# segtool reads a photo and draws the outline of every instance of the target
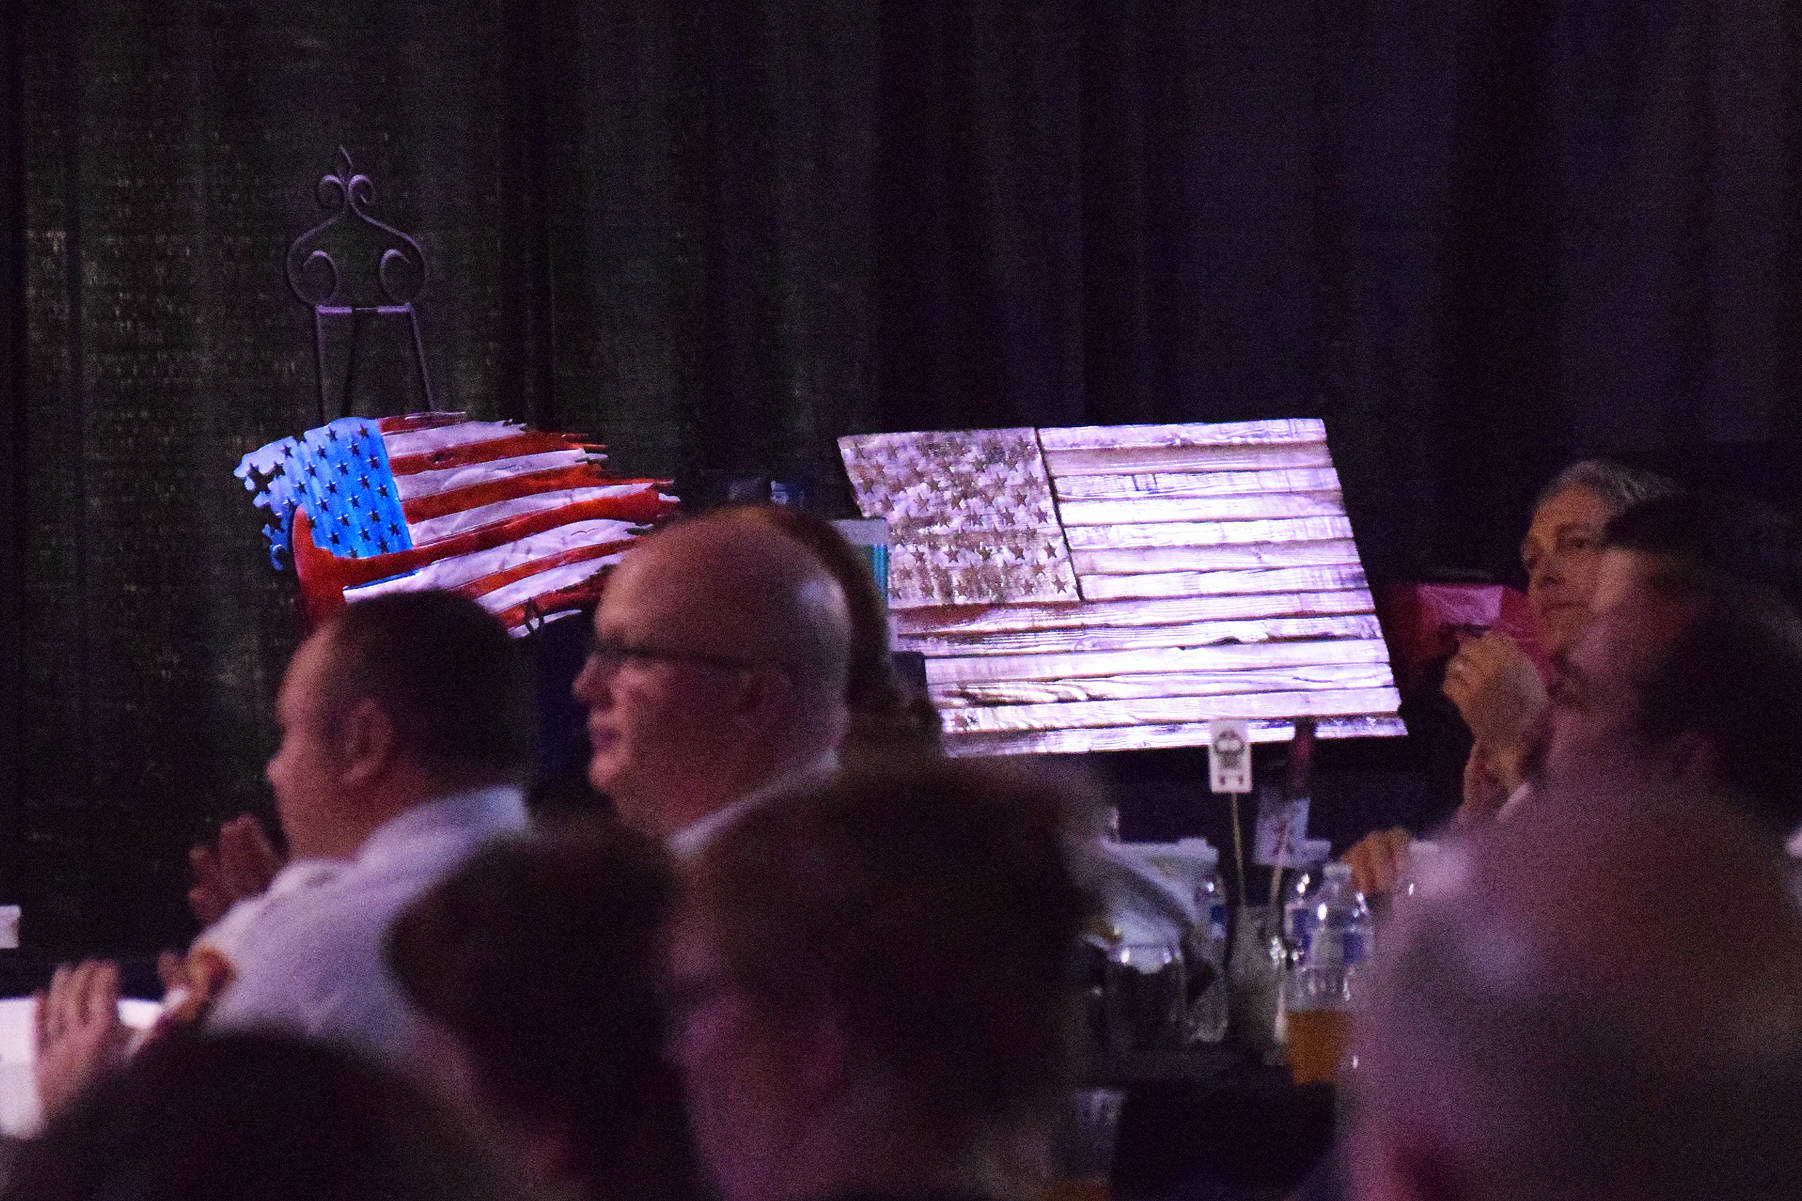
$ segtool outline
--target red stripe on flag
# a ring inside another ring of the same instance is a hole
[[[469,419],[465,413],[431,412],[404,416],[386,417],[379,420],[378,430],[383,434],[396,434],[437,428],[464,423]]]
[[[605,586],[605,576],[597,576],[581,583],[543,594],[532,599],[538,609],[546,613],[582,607],[598,601]],[[526,625],[527,605],[521,604],[499,612],[495,615],[507,628],[511,629]]]
[[[390,470],[396,476],[420,473],[426,471],[479,464],[517,456],[584,449],[555,434],[532,432],[446,447],[433,451],[396,457],[390,460]]]
[[[607,476],[597,464],[581,464],[515,475],[464,488],[455,489],[405,501],[402,507],[409,524],[442,517],[491,504],[547,492],[631,483]]]
[[[405,551],[362,558],[339,557],[316,546],[310,535],[310,522],[303,508],[295,512],[291,538],[295,565],[307,614],[314,624],[344,605],[343,590],[414,571],[438,559],[482,551],[579,521],[607,519],[649,524],[678,506],[649,486],[626,495],[590,499],[539,512],[520,515],[499,523]]]
[[[491,573],[458,586],[455,591],[473,598],[482,596],[539,573],[575,563],[620,553],[632,544],[632,538],[603,544],[581,547],[532,560],[498,572]]]

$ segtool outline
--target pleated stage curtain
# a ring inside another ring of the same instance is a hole
[[[1436,565],[1505,569],[1538,480],[1571,456],[1615,450],[1644,462],[1784,477],[1797,436],[1802,305],[1802,17],[1788,0],[1458,0],[1450,5],[1033,0],[351,0],[312,6],[196,0],[16,0],[5,9],[5,263],[10,284],[1,476],[0,891],[26,904],[28,939],[44,949],[147,948],[184,939],[185,847],[223,815],[268,805],[260,767],[276,740],[269,710],[281,666],[300,634],[288,580],[268,570],[254,513],[229,470],[243,451],[316,421],[309,319],[280,274],[287,243],[320,218],[311,191],[343,145],[375,181],[377,214],[420,239],[434,273],[418,305],[440,404],[602,436],[623,474],[755,471],[811,477],[827,502],[847,498],[832,440],[846,433],[1323,417],[1366,568],[1378,576]],[[402,340],[372,334],[351,409],[395,412],[420,403]]]

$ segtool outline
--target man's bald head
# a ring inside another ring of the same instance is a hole
[[[740,512],[728,511],[674,524],[643,540],[622,562],[608,583],[608,592],[657,615],[665,630],[684,645],[780,666],[806,688],[837,692],[844,691],[850,633],[846,600],[840,587],[814,553],[794,540]]]
[[[1802,1091],[1802,924],[1770,841],[1728,810],[1689,802],[1547,797],[1539,807],[1447,850],[1390,935],[1360,1029],[1362,1078],[1352,1158],[1361,1201],[1445,1201],[1468,1199],[1788,1197],[1802,1177],[1802,1141],[1793,1138],[1791,1103]]]
[[[813,765],[835,749],[848,723],[845,698],[851,624],[841,587],[811,551],[774,528],[735,510],[673,524],[636,544],[609,579],[595,618],[596,651],[574,688],[589,711],[590,781],[613,796],[623,818],[655,835],[666,836],[743,795]]]

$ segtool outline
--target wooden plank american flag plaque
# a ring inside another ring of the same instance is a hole
[[[1320,421],[1294,419],[1251,422],[852,436],[838,444],[864,515],[890,522],[892,562],[905,565],[890,581],[898,649],[920,652],[952,754],[1073,753],[1205,744],[1210,719],[1244,718],[1255,741],[1286,740],[1297,717],[1313,717],[1322,737],[1399,736],[1398,694]]]

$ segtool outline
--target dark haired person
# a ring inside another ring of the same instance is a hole
[[[276,1024],[390,1054],[407,1054],[414,1019],[381,960],[381,941],[391,920],[404,905],[493,836],[525,828],[522,786],[532,758],[531,696],[517,650],[499,623],[472,601],[446,592],[396,593],[360,602],[340,611],[303,644],[291,663],[276,703],[284,738],[267,771],[290,852],[297,859],[343,859],[345,867],[325,882],[264,905],[229,968],[231,978],[210,1018],[216,1027]]]
[[[1520,548],[1535,636],[1550,659],[1572,646],[1591,620],[1606,524],[1636,503],[1671,492],[1674,486],[1661,477],[1604,460],[1583,460],[1564,469],[1541,489]],[[1493,631],[1462,646],[1447,663],[1443,688],[1475,739],[1464,772],[1463,797],[1455,819],[1460,825],[1490,821],[1523,780],[1522,765],[1528,732],[1547,702],[1547,689],[1533,661],[1507,634]],[[1411,837],[1405,829],[1374,831],[1346,853],[1360,890],[1385,894],[1393,887]]]
[[[197,941],[173,980],[172,1011],[184,1021],[205,1017],[215,1029],[274,1026],[395,1057],[409,1056],[416,1019],[381,961],[381,939],[398,909],[489,839],[526,826],[521,786],[531,758],[531,700],[517,652],[503,627],[474,602],[451,593],[422,591],[371,598],[340,611],[303,643],[291,661],[275,705],[283,741],[266,769],[293,862],[270,890],[245,900]],[[115,1006],[117,975],[87,965],[60,973],[38,1003],[38,1084],[47,1104],[58,1104],[124,1053]]]
[[[1629,511],[1610,524],[1598,592],[1598,614],[1588,633],[1559,660],[1559,678],[1529,754],[1533,789],[1547,792],[1633,786],[1650,793],[1669,788],[1716,796],[1740,808],[1781,839],[1802,823],[1802,757],[1796,754],[1796,730],[1802,726],[1802,614],[1795,608],[1802,576],[1802,542],[1795,524],[1781,514],[1741,498],[1693,495],[1653,501]]]
[[[127,1067],[98,1083],[19,1149],[0,1195],[6,1201],[524,1201],[469,1129],[411,1082],[340,1049],[283,1036],[245,1034],[214,1037],[174,1037],[148,1048]]]
[[[405,909],[388,933],[387,959],[406,996],[423,1015],[422,1056],[540,1189],[576,1201],[697,1201],[701,1195],[674,1070],[662,1054],[661,936],[676,893],[673,871],[664,848],[646,836],[608,822],[605,826],[573,825],[551,837],[500,841],[479,853]]]
[[[1596,608],[1603,609],[1633,594],[1673,599],[1698,594],[1724,579],[1765,589],[1802,612],[1802,528],[1789,515],[1750,498],[1727,493],[1694,492],[1659,497],[1631,507],[1612,520],[1604,532],[1604,549],[1598,570]]]
[[[1068,1087],[1072,1000],[1066,966],[1089,899],[1074,885],[1064,859],[1063,796],[1054,789],[961,764],[917,764],[882,774],[845,776],[815,792],[785,796],[742,816],[684,864],[684,897],[672,930],[669,956],[670,1052],[684,1079],[698,1151],[723,1201],[816,1201],[849,1197],[1034,1198],[1042,1186],[1047,1125]]]

